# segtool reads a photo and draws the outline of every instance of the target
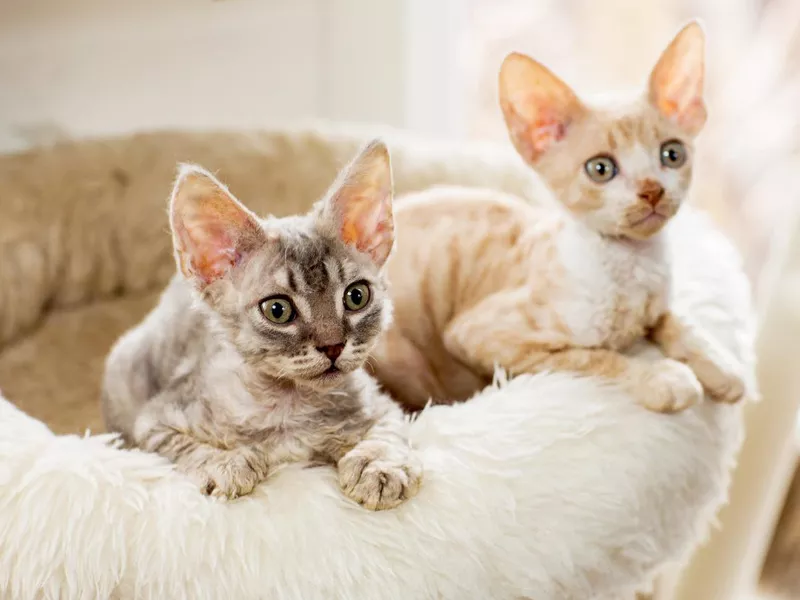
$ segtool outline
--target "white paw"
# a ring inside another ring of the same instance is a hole
[[[728,403],[735,403],[741,400],[746,394],[746,387],[744,379],[741,374],[743,369],[737,360],[726,352],[719,351],[707,356],[697,357],[691,364],[698,378],[713,401]]]
[[[657,412],[668,413],[679,412],[701,401],[703,397],[703,388],[698,379],[690,368],[682,363],[669,359],[665,359],[653,363],[651,367],[652,373],[641,382],[636,394],[646,408]]]
[[[361,443],[339,460],[338,467],[340,486],[347,496],[371,510],[382,510],[392,508],[415,495],[419,488],[422,475],[422,464],[408,449],[397,449],[384,442],[376,441],[368,441]]]
[[[177,464],[178,470],[189,476],[196,484],[204,494],[223,499],[234,499],[250,493],[267,475],[266,469],[258,469],[258,462],[249,457],[247,453],[234,450],[224,451],[205,452],[201,461],[196,456],[190,461],[183,462],[179,460]]]

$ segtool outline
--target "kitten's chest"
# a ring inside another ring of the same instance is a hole
[[[659,238],[646,242],[619,242],[589,236],[565,241],[559,248],[565,275],[565,284],[558,308],[562,321],[567,325],[576,343],[585,346],[600,346],[623,350],[645,335],[666,307],[670,284],[669,265],[663,240]]]
[[[319,392],[306,392],[269,386],[264,387],[250,385],[248,389],[249,394],[238,403],[234,410],[228,410],[227,418],[233,420],[231,428],[237,431],[243,442],[258,444],[267,449],[275,462],[285,462],[309,460],[320,454],[331,442],[331,438],[339,439],[347,437],[354,437],[353,446],[363,433],[355,424],[364,422],[360,398],[357,394],[341,390],[333,390],[327,393]]]

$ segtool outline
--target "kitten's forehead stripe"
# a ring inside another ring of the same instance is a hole
[[[298,290],[297,285],[296,278],[293,267],[287,267],[287,286],[289,290],[293,293],[297,293]]]
[[[340,282],[344,283],[346,274],[345,275],[345,270],[344,266],[341,261],[336,261],[336,265],[338,270],[338,278]]]
[[[327,269],[323,261],[318,261],[305,265],[301,265],[303,269],[303,276],[308,287],[313,293],[322,294],[328,289],[330,281]]]
[[[607,138],[607,143],[610,151],[614,152],[617,148],[617,145],[616,138],[613,131],[609,130]]]
[[[321,293],[327,288],[330,282],[329,275],[324,265],[331,252],[329,244],[324,241],[304,233],[300,233],[292,239],[283,239],[283,254],[288,264],[296,265],[296,270],[293,274],[295,280],[293,287],[303,293]]]

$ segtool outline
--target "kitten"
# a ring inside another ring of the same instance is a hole
[[[376,141],[367,146],[340,177],[328,195],[305,216],[259,219],[239,202],[211,174],[195,166],[182,167],[171,197],[170,220],[178,272],[149,317],[119,340],[107,360],[102,406],[108,427],[133,445],[169,457],[209,495],[234,498],[248,493],[279,464],[295,461],[323,461],[338,465],[340,485],[348,496],[370,509],[388,509],[417,493],[422,467],[410,450],[403,413],[362,369],[372,347],[390,319],[391,309],[383,267],[394,246],[390,157],[384,144]]]
[[[669,312],[670,267],[664,227],[687,196],[692,170],[693,140],[707,119],[703,99],[704,33],[694,21],[682,30],[663,53],[652,72],[646,95],[623,105],[590,108],[545,67],[520,53],[508,56],[500,71],[500,101],[511,138],[518,152],[552,189],[560,203],[559,208],[533,207],[516,198],[489,191],[440,188],[422,192],[397,203],[398,248],[389,265],[395,308],[395,321],[374,354],[375,374],[388,390],[409,407],[420,408],[432,397],[435,401],[466,399],[489,380],[497,363],[513,373],[559,370],[602,376],[618,382],[651,410],[666,412],[681,410],[701,400],[703,386],[716,401],[737,402],[745,391],[737,361],[689,321]],[[649,333],[669,358],[653,362],[627,357],[620,353]],[[405,375],[410,369],[416,376],[413,381]]]

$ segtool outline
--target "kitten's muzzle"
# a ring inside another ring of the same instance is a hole
[[[639,201],[627,209],[624,218],[624,229],[629,237],[637,239],[645,239],[661,230],[668,220],[675,214],[677,206],[667,197],[664,187],[656,181],[651,179],[645,179],[638,183],[637,197]]]
[[[639,185],[637,197],[654,208],[658,205],[664,196],[665,190],[661,184],[651,179],[644,179]]]

